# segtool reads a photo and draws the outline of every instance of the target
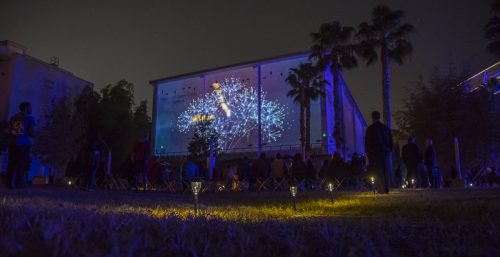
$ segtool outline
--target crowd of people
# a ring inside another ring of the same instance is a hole
[[[281,183],[285,178],[288,183],[294,183],[299,185],[303,189],[312,188],[315,181],[331,181],[343,179],[347,177],[346,183],[356,184],[361,180],[361,176],[364,170],[365,162],[364,156],[355,153],[350,161],[346,161],[336,154],[330,159],[324,160],[319,159],[315,160],[309,158],[305,160],[301,154],[295,154],[294,156],[282,155],[278,152],[272,158],[267,158],[266,154],[262,153],[260,157],[254,160],[244,156],[243,158],[220,161],[211,172],[208,167],[188,156],[182,164],[177,166],[160,163],[157,158],[152,158],[147,165],[147,180],[152,185],[168,181],[189,182],[195,180],[210,180],[221,181],[229,186],[238,182],[243,182],[247,185],[249,190],[255,189],[255,186],[265,181],[275,183]],[[134,184],[141,183],[143,172],[139,171],[131,178]],[[321,162],[321,166],[316,163]]]
[[[436,152],[434,148],[432,139],[427,140],[425,149],[423,155],[413,137],[408,137],[408,143],[402,147],[402,162],[396,172],[393,172],[393,164],[392,160],[393,146],[393,137],[390,129],[380,121],[380,112],[374,111],[371,116],[373,123],[367,128],[365,140],[365,149],[368,159],[368,166],[369,174],[375,178],[378,193],[388,193],[390,187],[408,186],[414,188],[441,188],[443,183],[442,175],[437,163]],[[401,169],[406,169],[406,174],[401,173]]]
[[[435,188],[440,188],[443,184],[442,174],[437,164],[436,153],[434,149],[432,140],[428,138],[423,155],[413,137],[409,137],[408,142],[402,149],[402,158],[404,166],[406,169],[406,181],[408,182],[408,186],[422,188],[430,187]]]
[[[408,143],[402,147],[401,160],[394,173],[392,160],[393,146],[393,138],[390,129],[380,121],[380,113],[375,111],[371,114],[373,122],[366,130],[365,143],[366,157],[361,154],[354,153],[348,162],[338,153],[334,153],[329,159],[323,156],[305,157],[298,153],[293,156],[277,154],[271,158],[267,158],[266,154],[262,153],[257,159],[252,160],[246,156],[239,159],[221,161],[216,164],[212,160],[205,165],[188,156],[180,165],[161,163],[156,156],[151,156],[148,133],[144,132],[139,135],[133,145],[129,163],[124,166],[130,171],[124,174],[134,188],[147,188],[163,182],[170,181],[188,182],[197,179],[224,181],[229,184],[239,181],[244,181],[249,184],[250,189],[259,182],[270,180],[274,183],[279,183],[285,179],[290,182],[299,184],[303,189],[313,187],[315,181],[339,181],[346,185],[357,185],[364,183],[368,177],[374,177],[378,193],[387,194],[391,187],[434,188],[440,188],[443,184],[442,174],[437,164],[436,152],[431,139],[426,140],[426,147],[422,153],[412,136],[408,138]],[[35,120],[31,114],[32,110],[29,102],[22,102],[19,107],[20,111],[9,119],[8,132],[8,152],[7,185],[12,188],[24,187],[27,183],[26,177],[30,164],[30,155],[35,133]],[[87,147],[86,162],[86,168],[88,172],[84,189],[88,191],[94,191],[97,173],[102,167],[102,163],[105,158],[97,136]]]

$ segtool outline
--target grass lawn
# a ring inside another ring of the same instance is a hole
[[[299,192],[297,200],[297,211],[293,211],[289,192],[265,193],[208,193],[200,195],[200,214],[193,217],[193,197],[189,194],[171,194],[167,193],[118,191],[97,191],[91,193],[69,188],[32,187],[21,190],[0,189],[0,256],[39,256],[500,256],[500,189],[414,190],[392,192],[388,195],[375,195],[371,192],[343,192],[335,194],[336,200],[332,206],[328,192]]]

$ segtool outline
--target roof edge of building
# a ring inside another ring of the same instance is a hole
[[[221,70],[229,70],[238,68],[248,66],[266,63],[276,60],[283,59],[292,58],[297,57],[297,58],[305,56],[309,54],[309,51],[301,51],[282,55],[278,55],[273,57],[264,58],[251,61],[242,62],[213,68],[205,69],[197,71],[180,74],[162,78],[149,81],[150,85],[154,86],[160,82],[176,80],[184,78],[194,77],[199,75]]]
[[[17,53],[13,55],[15,56],[22,57],[30,59],[39,63],[46,66],[49,66],[61,72],[65,73],[74,77],[93,86],[94,86],[94,83],[92,82],[75,75],[75,74],[58,66],[53,65],[46,62],[42,60],[32,56],[25,54],[17,54]]]

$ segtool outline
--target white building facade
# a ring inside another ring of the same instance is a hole
[[[267,100],[273,101],[283,108],[283,115],[280,136],[272,140],[263,136],[259,136],[259,129],[255,129],[228,149],[222,149],[224,153],[241,152],[279,152],[292,154],[300,151],[299,106],[287,94],[291,87],[285,80],[289,73],[290,68],[296,68],[301,63],[308,62],[308,53],[296,54],[239,64],[155,80],[149,82],[154,88],[153,123],[153,146],[155,155],[187,155],[187,147],[194,134],[181,132],[179,128],[179,116],[195,101],[214,91],[214,83],[220,83],[229,78],[235,78],[242,82],[245,87],[253,88]],[[335,123],[334,114],[333,80],[331,72],[327,71],[322,75],[329,82],[325,87],[325,95],[311,104],[311,134],[312,152],[316,154],[333,154],[336,148],[334,134]],[[342,155],[348,156],[355,152],[364,154],[364,132],[366,128],[366,123],[344,80],[341,78],[341,90],[344,118],[343,122],[344,132],[341,136],[345,143]],[[266,106],[261,106],[261,117],[265,112]]]

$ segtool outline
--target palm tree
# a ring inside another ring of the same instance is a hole
[[[486,25],[486,32],[485,36],[489,41],[487,48],[488,51],[500,57],[500,0],[495,0],[491,3],[491,7],[494,12],[494,15],[489,21]]]
[[[313,63],[301,63],[298,68],[292,68],[289,70],[289,74],[285,80],[293,88],[288,92],[287,96],[294,98],[294,102],[300,105],[300,121],[301,147],[303,156],[305,157],[305,153],[309,153],[311,144],[310,139],[311,135],[310,130],[311,101],[318,99],[319,96],[323,95],[323,89],[325,81],[320,76],[316,67],[311,64]],[[305,115],[305,121],[303,120]]]
[[[380,61],[382,65],[382,84],[383,106],[383,117],[386,124],[390,129],[391,126],[390,97],[390,61],[394,61],[401,65],[405,56],[412,54],[413,47],[407,36],[414,31],[414,27],[410,24],[406,23],[402,24],[402,20],[404,17],[404,12],[400,10],[392,10],[389,6],[381,5],[373,8],[371,24],[363,21],[358,27],[358,32],[357,36],[361,40],[357,49],[360,56],[367,60],[367,65],[374,63],[378,58],[377,50],[380,50]]]
[[[350,27],[344,27],[338,22],[334,21],[329,23],[325,23],[321,25],[318,32],[310,33],[313,43],[311,50],[310,59],[317,61],[317,65],[320,70],[324,71],[329,68],[333,75],[334,109],[335,130],[334,132],[337,152],[341,152],[344,147],[343,139],[345,134],[343,122],[343,112],[342,97],[340,89],[340,71],[344,68],[349,69],[357,66],[357,61],[354,55],[355,46],[352,42],[352,36],[354,32],[354,28]]]

